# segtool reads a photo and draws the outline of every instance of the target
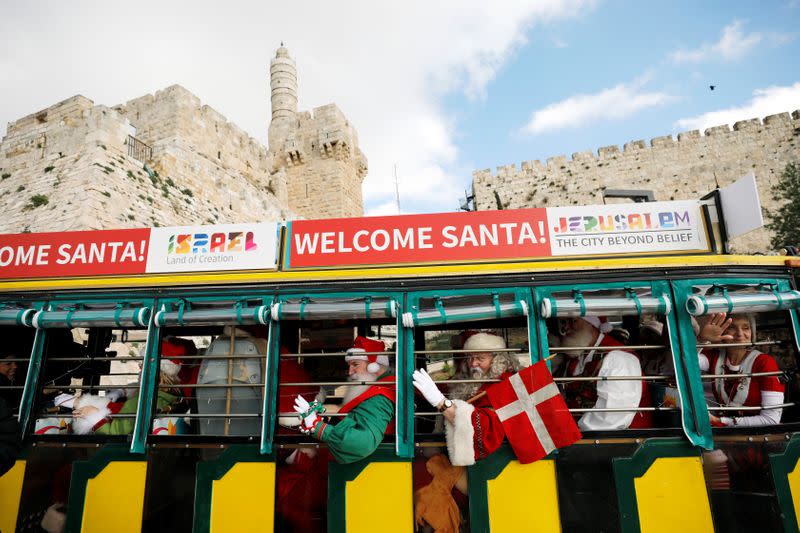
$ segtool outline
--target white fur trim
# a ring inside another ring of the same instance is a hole
[[[370,363],[367,368],[368,372],[375,374],[379,373],[380,369],[378,365],[385,367],[389,367],[389,359],[387,355],[379,355],[375,357],[375,361]],[[365,361],[369,361],[369,356],[365,355],[359,355],[365,352],[365,350],[358,348],[350,348],[345,357],[345,361],[351,361],[356,360]]]
[[[606,321],[601,321],[598,316],[582,316],[581,319],[589,323],[597,329],[602,333],[607,333],[613,329],[613,325]]]
[[[300,425],[300,418],[296,416],[283,416],[278,418],[279,425],[286,427],[296,427]]]
[[[74,418],[72,425],[73,432],[76,434],[88,434],[92,432],[92,428],[99,422],[111,414],[110,410],[107,406],[109,402],[108,398],[92,395],[82,395],[78,401],[78,407],[92,406],[98,409],[94,414],[88,417]]]
[[[160,360],[160,370],[166,374],[172,376],[177,376],[180,370],[181,365],[176,363],[175,362],[165,358]]]
[[[460,400],[453,400],[455,411],[455,419],[453,423],[445,419],[445,429],[448,454],[452,465],[457,466],[469,466],[475,464],[474,451],[474,431],[471,416],[475,409],[472,405]]]
[[[480,332],[472,335],[465,341],[463,348],[465,350],[475,352],[490,352],[494,350],[501,350],[507,348],[503,338],[492,334]]]

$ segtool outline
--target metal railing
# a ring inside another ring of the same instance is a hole
[[[128,152],[128,156],[132,157],[143,163],[148,162],[152,157],[152,147],[129,134],[127,140]]]

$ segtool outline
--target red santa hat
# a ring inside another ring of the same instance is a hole
[[[353,347],[347,350],[347,354],[345,357],[345,361],[359,360],[368,361],[367,371],[375,375],[380,369],[379,365],[389,367],[389,359],[387,355],[378,355],[372,352],[382,352],[386,350],[383,341],[371,339],[361,336],[359,336],[354,339]]]
[[[602,333],[608,333],[613,329],[613,325],[607,321],[606,317],[602,316],[582,316],[581,319],[589,323],[598,330]]]
[[[182,344],[175,342],[171,339],[163,339],[161,349],[160,371],[169,376],[177,378],[181,370],[183,360],[179,358],[173,358],[171,357],[187,355],[187,348]]]

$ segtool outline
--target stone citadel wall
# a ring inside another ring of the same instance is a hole
[[[279,163],[284,164],[290,207],[295,211],[308,217],[315,212],[324,212],[330,217],[355,217],[363,215],[361,184],[367,172],[367,160],[359,148],[357,133],[336,105],[329,104],[314,109],[313,112],[299,112],[287,129],[285,142],[275,147],[276,157]]]
[[[0,146],[0,232],[50,231],[284,220],[294,218],[331,218],[363,215],[361,184],[367,172],[367,160],[359,148],[356,130],[334,103],[307,111],[297,112],[297,70],[288,50],[281,45],[270,65],[272,119],[268,128],[269,148],[265,147],[185,88],[175,85],[110,108],[78,95],[10,123]],[[130,146],[148,146],[150,154],[129,150],[129,135],[136,139]]]
[[[182,87],[174,86],[114,108],[94,104],[84,96],[76,96],[10,123],[0,149],[0,232],[54,231],[258,221],[290,218],[295,215],[287,208],[285,183],[272,183],[272,156],[260,145]],[[153,153],[145,169],[142,161],[128,155],[128,134],[152,145]]]
[[[499,166],[494,174],[489,169],[473,172],[473,191],[477,210],[595,204],[602,204],[604,189],[644,189],[653,191],[657,201],[696,199],[718,186],[723,187],[752,171],[756,176],[760,198],[766,217],[778,207],[772,196],[771,188],[779,179],[787,163],[800,161],[800,109],[792,112],[736,122],[732,128],[726,125],[709,128],[702,134],[697,130],[679,133],[676,140],[670,135],[652,139],[649,144],[642,140],[627,142],[622,149],[615,145],[600,148],[596,154],[591,151],[574,153],[570,160],[564,155],[548,158],[545,164],[538,160],[522,162],[520,170],[514,165]],[[733,239],[732,246],[737,253],[768,252],[769,232],[763,228]]]

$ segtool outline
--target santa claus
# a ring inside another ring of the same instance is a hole
[[[347,415],[334,424],[325,422],[320,415],[325,411],[319,400],[309,403],[301,394],[296,397],[294,408],[302,420],[299,430],[325,443],[336,461],[340,463],[351,463],[362,459],[372,454],[383,439],[385,434],[393,433],[396,395],[394,374],[391,369],[384,342],[360,336],[354,340],[353,347],[347,351],[345,361],[348,366],[348,378],[353,384],[349,385],[339,412]],[[369,384],[369,382],[382,382],[379,384]]]
[[[76,434],[87,434],[91,433],[111,435],[129,434],[133,432],[136,417],[130,416],[115,417],[114,415],[136,415],[138,401],[138,388],[125,388],[110,391],[104,396],[84,394],[75,398],[72,402],[64,400],[64,394],[56,399],[56,403],[67,406],[72,403],[73,412],[72,431]],[[176,407],[184,400],[181,388],[182,360],[177,357],[173,359],[167,358],[166,353],[175,356],[186,354],[185,349],[167,339],[162,342],[162,358],[160,362],[160,384],[157,395],[156,403],[159,413],[176,411]]]
[[[652,427],[652,411],[635,411],[636,408],[651,406],[650,394],[646,381],[638,379],[601,379],[596,381],[582,380],[567,382],[564,388],[565,399],[569,408],[590,408],[598,410],[585,413],[578,421],[579,428],[584,431]],[[613,328],[604,317],[587,316],[579,318],[558,319],[559,346],[573,348],[587,347],[587,350],[564,350],[569,358],[564,368],[564,377],[634,377],[642,376],[641,364],[636,354],[623,349],[623,344],[606,334]],[[630,411],[598,411],[602,409],[619,409],[634,408]],[[611,348],[603,351],[597,347]]]
[[[414,371],[413,377],[414,385],[431,405],[443,414],[445,421],[445,434],[450,462],[457,466],[466,466],[474,464],[476,460],[484,458],[493,452],[502,444],[505,434],[502,424],[485,395],[470,404],[464,400],[487,389],[492,383],[469,383],[464,386],[453,386],[450,390],[452,396],[459,396],[453,399],[446,398],[424,369]],[[474,333],[465,342],[463,348],[469,351],[466,359],[469,371],[469,379],[507,379],[519,370],[519,365],[514,356],[501,351],[506,349],[505,341],[501,337],[488,333]]]

